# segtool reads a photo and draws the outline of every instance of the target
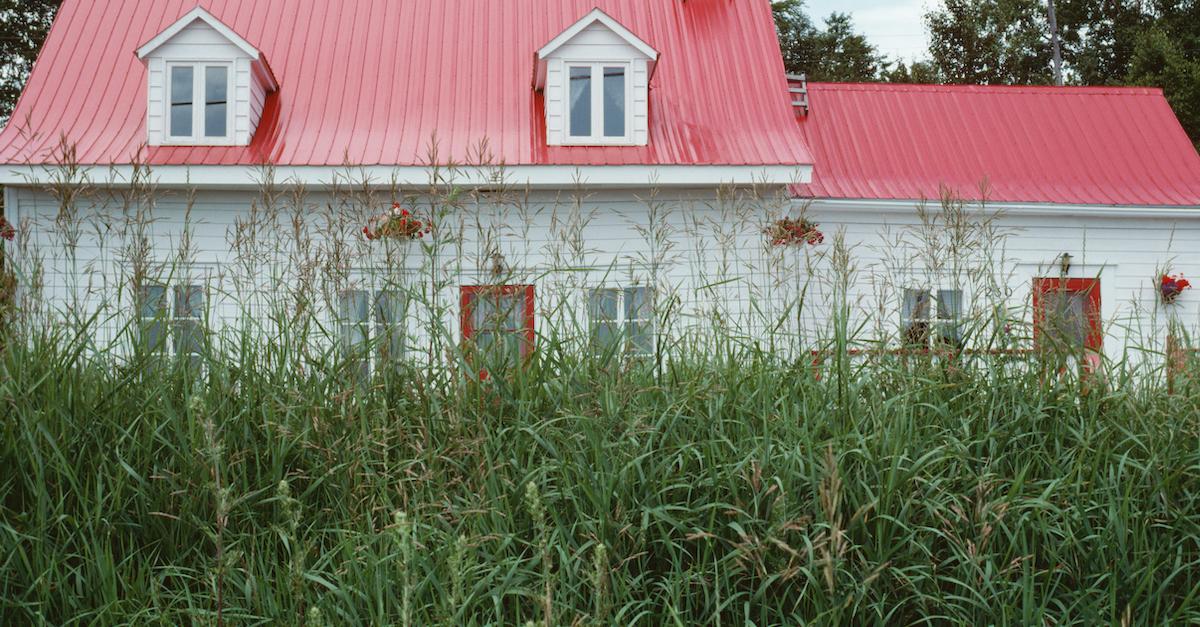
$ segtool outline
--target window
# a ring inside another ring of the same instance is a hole
[[[573,64],[568,66],[568,138],[571,143],[596,144],[618,144],[628,142],[630,138],[628,113],[630,109],[629,70],[628,64],[615,64],[598,63],[581,65]]]
[[[230,139],[230,73],[228,64],[169,64],[168,69],[169,74],[168,121],[168,136],[172,143],[220,143]]]
[[[142,288],[138,310],[143,348],[153,353],[187,358],[189,362],[198,365],[204,346],[204,315],[206,304],[206,293],[202,287],[194,285],[182,285],[169,289],[167,285],[151,284]]]
[[[1103,335],[1101,323],[1100,281],[1096,279],[1075,279],[1044,278],[1035,280],[1034,301],[1034,334],[1035,346],[1038,350],[1070,354],[1093,353],[1098,355],[1103,347]]]
[[[464,340],[468,342],[472,355],[482,358],[485,364],[509,367],[517,365],[532,353],[535,341],[534,286],[505,285],[501,286],[462,286],[462,327]]]
[[[403,293],[391,290],[372,292],[364,290],[348,290],[341,293],[339,299],[339,331],[343,352],[361,377],[370,376],[374,356],[376,370],[403,358],[406,338],[405,325],[407,310],[407,299]],[[370,347],[375,349],[373,355]]]
[[[961,290],[947,289],[936,290],[936,300],[932,289],[905,289],[901,314],[901,322],[903,333],[903,340],[906,345],[928,347],[932,339],[936,339],[940,344],[960,348],[963,344],[962,320],[964,299]]]
[[[603,352],[620,350],[625,354],[633,356],[653,356],[655,349],[655,325],[651,290],[647,287],[595,289],[589,297],[589,313],[592,343],[595,350]]]

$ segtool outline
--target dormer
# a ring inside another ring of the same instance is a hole
[[[537,54],[536,88],[544,90],[547,142],[551,146],[646,146],[649,139],[648,93],[650,80],[659,56],[657,51],[600,9],[595,9],[544,46]]]
[[[267,95],[278,90],[279,86],[263,54],[246,40],[201,7],[196,7],[136,51],[137,55],[148,67],[148,98],[147,121],[148,143],[152,146],[249,146],[262,115]]]

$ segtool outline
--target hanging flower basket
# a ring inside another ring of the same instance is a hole
[[[1176,275],[1162,274],[1160,281],[1160,292],[1162,300],[1164,304],[1173,304],[1183,291],[1192,287],[1189,281],[1184,278],[1182,274]]]
[[[16,234],[16,228],[4,217],[0,215],[0,238],[7,241],[14,241]]]
[[[387,238],[391,239],[410,240],[422,239],[432,233],[432,224],[415,216],[407,209],[402,208],[399,203],[394,203],[392,209],[386,214],[372,219],[370,224],[364,227],[362,231],[367,240],[372,241]]]
[[[824,243],[825,236],[819,229],[819,225],[805,218],[794,219],[785,218],[772,223],[765,231],[773,246],[800,246],[807,245],[814,246]]]

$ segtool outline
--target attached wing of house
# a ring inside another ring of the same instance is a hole
[[[796,116],[806,145],[812,148],[816,164],[812,183],[796,187],[799,197],[816,199],[897,201],[938,200],[944,190],[961,199],[1008,203],[1148,207],[1200,207],[1200,158],[1159,88],[1026,87],[808,83],[809,107]]]

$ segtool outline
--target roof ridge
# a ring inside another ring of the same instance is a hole
[[[923,84],[903,83],[828,82],[810,81],[808,86],[843,91],[884,91],[899,92],[903,91],[918,92],[967,92],[990,93],[1002,92],[1015,93],[1045,93],[1115,95],[1163,95],[1163,88],[1152,86],[1100,86],[1012,85]]]

